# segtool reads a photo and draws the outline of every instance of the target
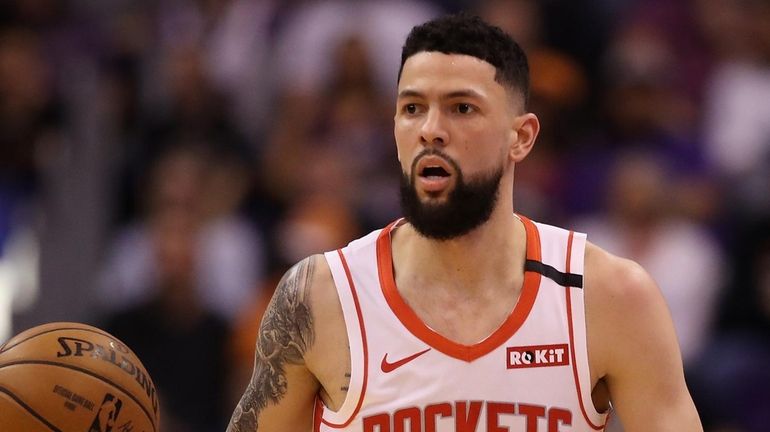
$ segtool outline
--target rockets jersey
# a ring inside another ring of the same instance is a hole
[[[398,292],[393,273],[390,234],[399,221],[352,242],[345,248],[325,253],[342,306],[351,354],[351,376],[346,400],[337,412],[328,409],[318,398],[314,415],[314,431],[329,432],[538,432],[599,431],[604,429],[607,414],[597,413],[592,402],[587,350],[582,280],[586,236],[519,217],[526,227],[526,262],[523,286],[517,304],[504,322],[489,336],[474,345],[462,345],[442,336],[423,323]]]

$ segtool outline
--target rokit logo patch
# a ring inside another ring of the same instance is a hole
[[[122,407],[122,401],[115,396],[108,393],[105,396],[100,408],[89,429],[88,432],[110,432],[112,431]]]
[[[569,346],[566,344],[556,344],[554,345],[545,345],[512,347],[507,347],[507,357],[506,364],[508,369],[528,368],[539,367],[563,366],[569,364]]]

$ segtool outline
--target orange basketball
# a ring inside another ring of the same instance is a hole
[[[20,333],[0,347],[0,432],[157,432],[159,428],[159,410],[157,393],[152,380],[139,360],[127,346],[106,332],[86,324],[60,322],[42,325]]]

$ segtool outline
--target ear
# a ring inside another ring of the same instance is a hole
[[[532,149],[540,129],[540,125],[539,120],[534,113],[526,113],[515,118],[512,133],[512,142],[509,151],[509,156],[512,161],[516,163],[521,162],[529,153]]]

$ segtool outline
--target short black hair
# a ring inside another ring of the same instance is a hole
[[[458,13],[437,18],[414,27],[408,35],[402,50],[401,63],[398,74],[398,82],[400,80],[404,65],[408,58],[418,53],[434,51],[449,54],[460,54],[472,56],[487,62],[496,68],[495,80],[504,86],[520,92],[523,97],[525,109],[528,104],[529,96],[529,69],[526,55],[518,43],[500,28],[484,22],[481,18],[465,13]]]

